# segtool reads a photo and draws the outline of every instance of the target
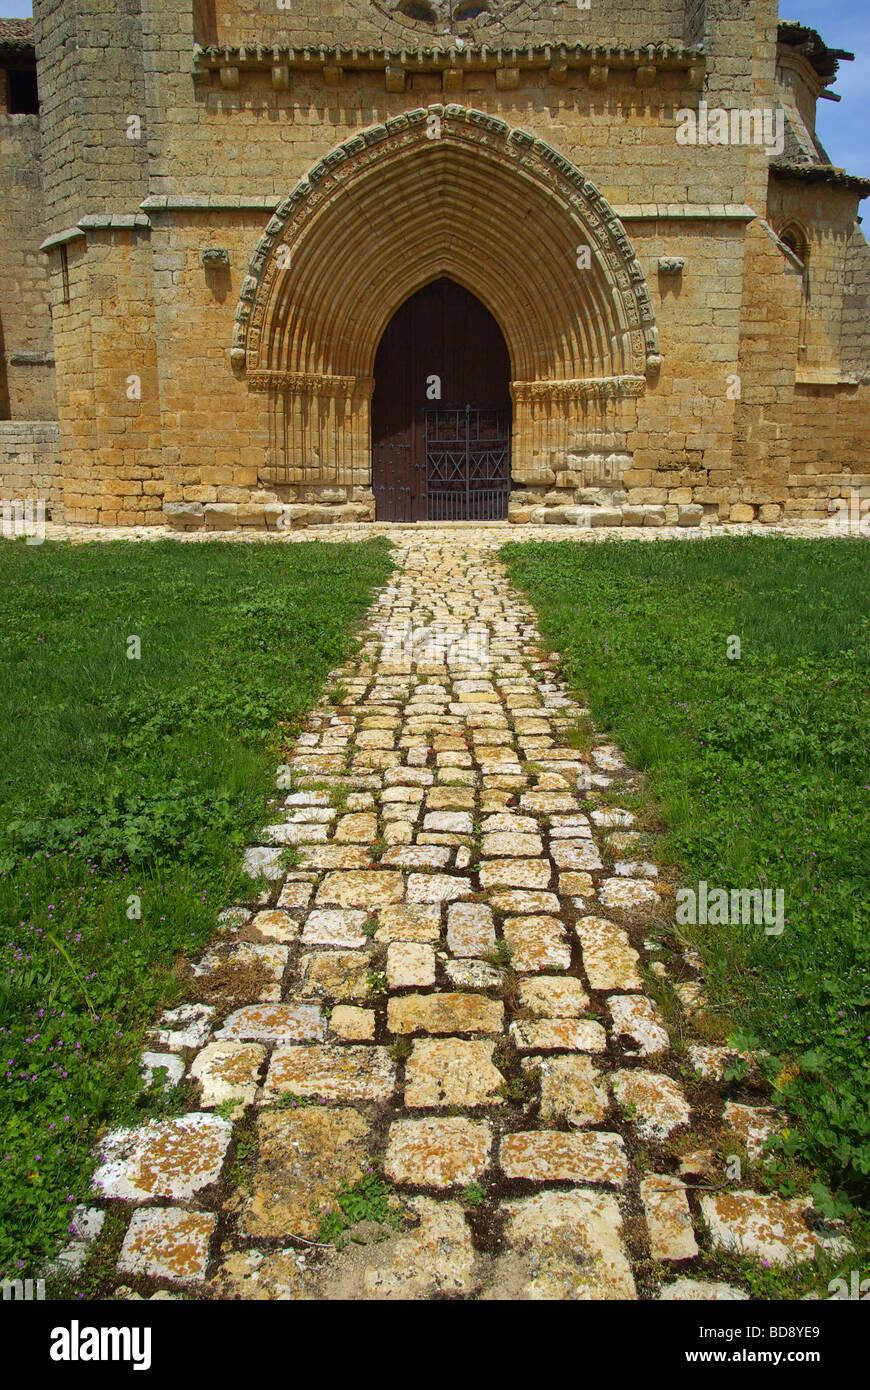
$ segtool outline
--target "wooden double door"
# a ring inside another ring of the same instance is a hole
[[[378,520],[505,520],[510,488],[510,361],[504,338],[493,316],[475,296],[451,280],[444,277],[424,287],[401,306],[385,329],[376,357],[372,409],[372,482]]]

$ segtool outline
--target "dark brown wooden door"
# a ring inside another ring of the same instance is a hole
[[[505,514],[510,472],[510,362],[504,338],[493,316],[475,296],[445,277],[424,287],[401,306],[386,328],[376,356],[374,395],[372,405],[372,481],[378,520],[485,519]],[[457,451],[445,484],[444,448],[434,449],[433,441],[444,444],[444,429],[455,432],[456,411],[461,411],[465,454]],[[476,436],[489,431],[485,460],[475,454]],[[493,429],[505,446],[497,451],[492,448]],[[467,409],[488,414],[467,416]],[[443,498],[445,488],[451,493],[446,505]],[[444,410],[442,421],[432,414]]]

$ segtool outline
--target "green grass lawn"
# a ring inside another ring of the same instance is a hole
[[[504,553],[513,580],[535,602],[546,639],[562,656],[565,677],[588,699],[598,726],[612,732],[634,764],[647,772],[669,833],[663,848],[687,885],[783,889],[785,921],[780,937],[757,926],[705,926],[696,931],[716,1002],[735,1023],[744,1043],[756,1040],[774,1054],[768,1072],[778,1079],[778,1095],[798,1121],[784,1147],[822,1172],[831,1191],[866,1201],[870,1178],[870,854],[868,850],[870,549],[861,542],[726,537],[700,542],[510,545]],[[740,638],[740,659],[727,658],[730,637]]]
[[[240,847],[264,823],[279,754],[320,692],[329,669],[344,658],[374,590],[392,569],[386,541],[360,544],[118,543],[81,546],[0,543],[0,697],[4,729],[0,792],[0,1275],[39,1276],[41,1260],[65,1233],[73,1203],[85,1195],[92,1164],[90,1150],[100,1127],[166,1103],[139,1096],[138,1058],[144,1029],[160,1007],[185,997],[174,963],[185,954],[198,954],[214,930],[217,914],[239,892]]]

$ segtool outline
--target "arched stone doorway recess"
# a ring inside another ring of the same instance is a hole
[[[377,520],[409,521],[506,520],[510,481],[510,360],[505,340],[496,321],[479,299],[453,280],[443,276],[413,294],[394,314],[382,336],[375,359],[372,410],[372,480]]]
[[[513,417],[511,469],[512,486],[574,486],[593,443],[628,422],[650,374],[661,364],[651,297],[624,229],[612,208],[580,170],[544,142],[489,115],[452,104],[407,112],[346,141],[312,169],[270,221],[240,291],[231,359],[252,390],[269,393],[270,442],[260,478],[264,484],[322,491],[334,500],[372,494],[371,410],[376,352],[387,325],[402,304],[431,282],[447,277],[479,298],[500,325],[510,358]]]

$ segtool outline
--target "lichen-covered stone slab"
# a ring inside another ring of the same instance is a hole
[[[281,879],[284,873],[284,850],[279,847],[260,847],[250,847],[244,853],[243,870],[253,879],[264,878],[270,881],[275,881]]]
[[[326,999],[344,1001],[357,1001],[366,999],[370,992],[371,952],[352,951],[320,951],[308,953],[300,959],[297,986],[293,993],[303,997],[318,996]]]
[[[668,1075],[640,1070],[622,1070],[613,1074],[612,1081],[615,1096],[621,1108],[629,1113],[633,1127],[640,1137],[655,1142],[662,1142],[675,1130],[690,1122],[690,1108],[680,1084]]]
[[[757,1160],[764,1157],[769,1143],[782,1131],[786,1124],[784,1113],[774,1107],[757,1107],[728,1102],[723,1109],[723,1122],[728,1133],[736,1138],[751,1159]]]
[[[659,899],[658,892],[654,885],[646,880],[636,880],[619,877],[604,879],[599,885],[598,891],[600,900],[604,907],[632,914],[642,912],[648,913],[657,906]]]
[[[387,976],[389,989],[416,988],[424,988],[434,985],[436,977],[435,952],[430,944],[417,942],[392,942],[387,947]]]
[[[262,1112],[257,1121],[257,1158],[252,1176],[250,1192],[241,1198],[238,1220],[240,1234],[251,1237],[280,1239],[292,1235],[313,1238],[317,1233],[324,1208],[343,1182],[353,1185],[371,1164],[372,1136],[368,1122],[354,1109],[310,1106],[294,1110]]]
[[[393,847],[386,851],[381,861],[385,867],[425,870],[444,870],[449,864],[451,852],[449,847],[433,844],[418,844]]]
[[[407,1205],[420,1223],[410,1235],[392,1240],[378,1250],[363,1274],[363,1292],[368,1298],[406,1300],[467,1295],[474,1290],[476,1260],[469,1227],[461,1204],[453,1201],[436,1201],[427,1197],[418,1196],[407,1199]]]
[[[198,1048],[204,1045],[210,1033],[215,1012],[214,1008],[210,1005],[191,1003],[163,1012],[158,1024],[148,1032],[158,1045],[173,1051],[181,1051],[188,1048]]]
[[[200,1104],[205,1108],[212,1108],[234,1100],[240,1108],[255,1100],[259,1074],[267,1052],[260,1044],[225,1041],[211,1043],[197,1055],[190,1069],[190,1076],[200,1082]]]
[[[317,945],[349,949],[358,949],[367,945],[369,941],[361,929],[367,918],[367,913],[361,909],[316,909],[307,916],[301,935],[302,944],[306,946]]]
[[[577,1183],[602,1183],[622,1187],[627,1179],[628,1163],[622,1138],[618,1134],[593,1132],[583,1133],[548,1130],[540,1130],[508,1134],[501,1141],[499,1160],[503,1175],[510,1180],[521,1179],[535,1182],[566,1181]]]
[[[637,967],[639,955],[630,945],[627,933],[605,919],[588,916],[577,921],[575,929],[581,941],[584,969],[592,989],[605,991],[618,990],[642,990],[643,983]]]
[[[503,1299],[519,1298],[537,1301],[594,1300],[627,1300],[636,1298],[636,1290],[622,1236],[622,1218],[616,1199],[610,1194],[587,1191],[542,1192],[532,1197],[503,1204],[507,1218],[504,1241],[510,1253],[497,1263],[494,1285],[483,1297]]]
[[[493,1063],[494,1042],[451,1038],[442,1039],[421,1039],[416,1041],[407,1063],[404,1102],[406,1107],[428,1109],[454,1105],[470,1107],[504,1103],[498,1089],[504,1084],[504,1076]]]
[[[211,1213],[171,1208],[148,1207],[135,1211],[123,1241],[117,1265],[118,1273],[199,1285],[205,1280],[209,1258],[210,1244],[216,1225],[216,1217]]]
[[[483,890],[502,888],[513,888],[527,890],[543,890],[549,887],[552,877],[552,869],[548,860],[531,858],[506,858],[485,863],[480,868],[480,885]]]
[[[458,875],[411,873],[408,879],[406,900],[408,904],[449,902],[461,898],[470,896],[473,890],[471,880]]]
[[[601,1123],[605,1118],[610,1102],[599,1071],[587,1055],[546,1057],[533,1060],[540,1073],[540,1119],[543,1123],[561,1121],[576,1127],[584,1127]]]
[[[412,994],[390,998],[388,1005],[387,1024],[390,1033],[409,1034],[420,1032],[433,1034],[502,1033],[504,1020],[504,1007],[501,1001],[491,1000],[481,995],[461,992],[446,992],[431,994]]]
[[[666,1286],[659,1295],[659,1301],[730,1301],[749,1300],[749,1295],[741,1290],[724,1282],[682,1278]]]
[[[333,1101],[384,1101],[389,1099],[395,1089],[395,1066],[387,1047],[355,1046],[308,1045],[302,1046],[277,1047],[273,1053],[264,1088],[265,1100],[274,1101],[288,1092],[303,1097],[318,1097]]]
[[[255,942],[266,942],[287,943],[297,939],[300,930],[299,923],[283,909],[272,909],[258,912],[244,929],[245,938]],[[307,889],[307,893],[300,907],[307,901],[311,890],[309,885],[295,885]]]
[[[745,1191],[730,1193],[704,1194],[701,1198],[701,1207],[714,1247],[729,1250],[780,1266],[811,1259],[815,1253],[816,1243],[805,1219],[805,1212],[812,1207],[808,1198],[787,1199]]]
[[[660,1011],[651,999],[644,995],[611,995],[606,1002],[611,1015],[614,1038],[620,1041],[628,1055],[642,1057],[654,1056],[668,1050],[670,1045],[669,1036]]]
[[[509,831],[498,831],[482,836],[481,853],[486,858],[503,856],[508,857],[535,857],[543,854],[543,841],[538,834],[520,834]]]
[[[488,1166],[492,1142],[489,1123],[457,1117],[432,1118],[407,1119],[395,1121],[390,1128],[384,1171],[389,1180],[402,1185],[442,1188],[465,1186],[482,1177]]]
[[[458,990],[467,990],[474,991],[491,989],[499,986],[503,978],[503,971],[487,962],[474,959],[462,959],[458,960],[445,960],[444,971],[451,984]]]
[[[441,928],[441,909],[437,903],[429,904],[400,905],[381,908],[375,913],[378,924],[374,939],[377,943],[386,943],[402,940],[435,942],[439,939]]]
[[[538,1018],[546,1019],[579,1017],[589,1005],[589,998],[580,980],[569,976],[542,976],[523,979],[519,985],[520,1006]]]
[[[278,1250],[226,1250],[209,1285],[216,1298],[227,1300],[262,1301],[307,1301],[316,1297],[315,1273],[306,1263],[306,1252],[298,1247]]]
[[[373,870],[369,871],[327,873],[317,893],[317,902],[321,905],[334,905],[344,908],[359,908],[378,907],[401,901],[405,892],[402,873],[392,870]]]
[[[493,913],[491,908],[481,903],[452,903],[448,909],[447,924],[447,945],[453,955],[463,957],[481,957],[492,949],[495,943],[495,934]]]
[[[211,1114],[192,1112],[171,1120],[151,1121],[139,1128],[115,1130],[100,1142],[100,1164],[92,1180],[92,1188],[105,1198],[129,1201],[159,1199],[187,1200],[219,1180],[230,1141],[231,1127],[227,1121]]]
[[[670,1175],[654,1174],[641,1181],[640,1188],[650,1241],[650,1254],[655,1261],[673,1261],[693,1258],[698,1252],[685,1186],[679,1179]]]
[[[374,1039],[376,1031],[376,1016],[373,1010],[347,1005],[336,1005],[332,1010],[329,1020],[329,1029],[332,1035],[344,1041],[370,1041]]]
[[[558,913],[560,908],[559,899],[554,893],[546,891],[498,890],[489,895],[489,902],[495,910],[504,914],[534,915],[539,913],[548,914]]]
[[[594,1020],[562,1018],[555,1019],[515,1020],[510,1026],[510,1034],[519,1052],[530,1052],[552,1050],[564,1050],[580,1052],[603,1052],[607,1046],[604,1028]]]
[[[319,1005],[300,1003],[268,1003],[247,1006],[232,1013],[214,1036],[219,1040],[259,1041],[265,1043],[286,1043],[306,1041],[321,1041],[325,1033],[325,1022]]]
[[[558,918],[546,916],[530,916],[506,919],[503,927],[504,939],[511,952],[511,964],[516,971],[521,973],[543,971],[556,967],[569,968],[571,961],[571,946]]]
[[[602,863],[598,850],[593,840],[584,838],[575,840],[557,839],[551,843],[551,855],[558,870],[587,871],[602,869]]]

